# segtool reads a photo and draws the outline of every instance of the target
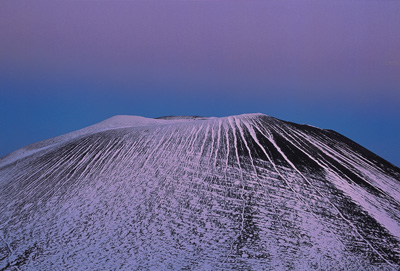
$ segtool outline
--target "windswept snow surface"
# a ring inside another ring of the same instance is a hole
[[[261,114],[247,114],[222,118],[174,117],[151,119],[133,116],[117,116],[84,129],[22,148],[0,160],[0,270],[400,270],[400,169],[336,132],[283,121]]]
[[[154,119],[147,118],[139,116],[117,115],[96,124],[90,126],[70,133],[46,140],[35,143],[22,148],[15,151],[11,153],[0,159],[0,166],[17,160],[33,154],[40,151],[45,150],[50,147],[69,140],[71,139],[75,139],[80,136],[87,135],[95,133],[102,131],[120,128],[133,127],[144,126],[159,125],[171,123],[171,121],[162,121]]]

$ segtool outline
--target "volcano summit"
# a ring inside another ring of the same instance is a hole
[[[154,119],[132,116],[117,116],[78,131],[27,146],[0,159],[0,270],[400,270],[400,169],[347,138],[333,131],[287,122],[260,113],[220,118],[184,117],[167,117]]]

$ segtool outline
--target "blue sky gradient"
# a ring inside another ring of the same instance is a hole
[[[400,166],[400,35],[397,28],[400,24],[400,5],[396,1],[162,1],[50,1],[26,2],[4,1],[0,12],[0,157],[25,145],[88,126],[117,114],[139,115],[149,117],[176,115],[224,116],[235,114],[260,112],[282,119],[335,130],[352,139],[396,165]]]

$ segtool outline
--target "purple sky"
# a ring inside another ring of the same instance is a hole
[[[280,118],[336,130],[365,146],[396,165],[400,165],[400,61],[400,1],[368,1],[339,0],[291,1],[101,1],[5,1],[0,4],[0,156],[30,143],[84,127],[116,114],[128,114],[152,117],[177,114],[216,116],[255,112],[260,112]]]

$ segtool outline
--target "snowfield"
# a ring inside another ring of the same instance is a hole
[[[246,114],[221,118],[169,117],[151,119],[135,116],[116,116],[99,123],[71,133],[27,146],[0,159],[0,270],[400,270],[400,169],[336,132],[288,122],[261,114]]]

